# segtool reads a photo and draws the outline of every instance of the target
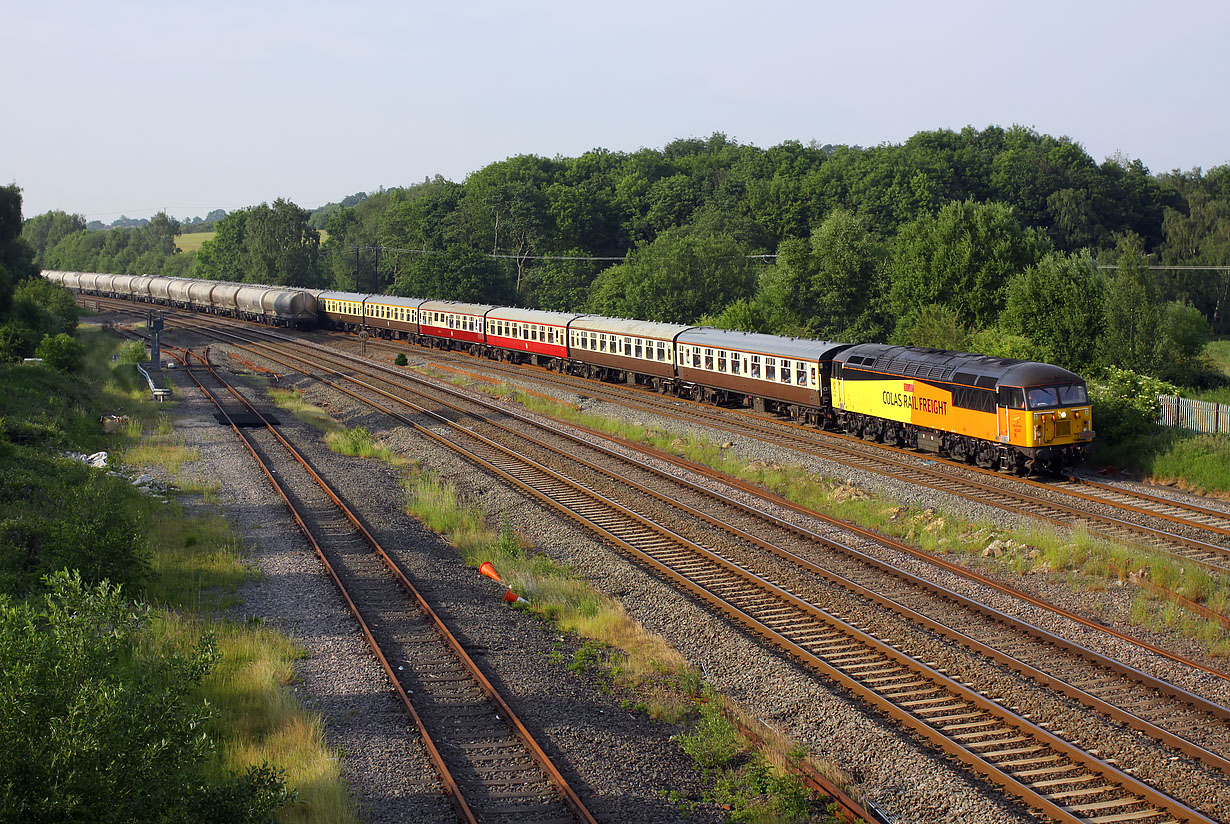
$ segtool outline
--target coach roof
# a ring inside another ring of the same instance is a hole
[[[710,327],[695,327],[679,335],[678,342],[686,345],[730,349],[773,357],[791,358],[808,361],[820,361],[832,359],[835,354],[847,348],[849,344],[802,338],[788,338],[771,335],[719,329]]]

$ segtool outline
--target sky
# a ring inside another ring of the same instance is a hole
[[[57,208],[103,222],[165,211],[181,219],[286,198],[311,209],[359,191],[412,184],[437,174],[458,182],[487,164],[520,154],[573,157],[595,148],[629,152],[716,133],[765,148],[790,140],[864,146],[903,142],[919,131],[1019,125],[1077,141],[1098,162],[1119,152],[1156,172],[1230,164],[1230,5],[1223,0],[970,2],[711,0],[706,2],[567,0],[356,0],[352,2],[239,2],[0,0],[5,29],[0,65],[8,100],[0,127],[0,184],[21,186],[26,218]]]

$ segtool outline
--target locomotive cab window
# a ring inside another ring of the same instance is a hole
[[[1024,391],[1022,388],[1012,387],[1001,387],[998,391],[998,401],[999,405],[1007,408],[1020,410],[1025,408]]]

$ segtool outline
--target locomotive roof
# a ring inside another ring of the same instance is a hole
[[[571,324],[570,329],[600,332],[625,336],[673,340],[677,334],[692,327],[688,325],[629,319],[622,319],[593,315],[583,315],[576,318]]]
[[[836,359],[844,364],[907,377],[917,377],[992,388],[999,386],[1033,386],[1047,384],[1084,383],[1083,378],[1065,369],[1049,364],[936,349],[875,344],[859,344],[841,352]]]
[[[777,357],[783,357],[811,361],[828,360],[850,344],[802,338],[790,338],[764,334],[720,329],[709,327],[696,327],[679,334],[678,342],[684,344],[731,349]]]
[[[539,310],[511,307],[499,307],[488,313],[488,319],[496,319],[516,322],[560,326],[565,326],[570,320],[580,317],[580,313]]]

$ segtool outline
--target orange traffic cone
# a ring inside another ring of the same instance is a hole
[[[492,562],[485,562],[480,565],[479,570],[480,573],[500,583],[501,579],[491,563]]]
[[[504,601],[511,604],[515,604],[521,602],[528,604],[529,603],[528,599],[523,598],[519,596],[510,588],[508,588],[503,598]]]

